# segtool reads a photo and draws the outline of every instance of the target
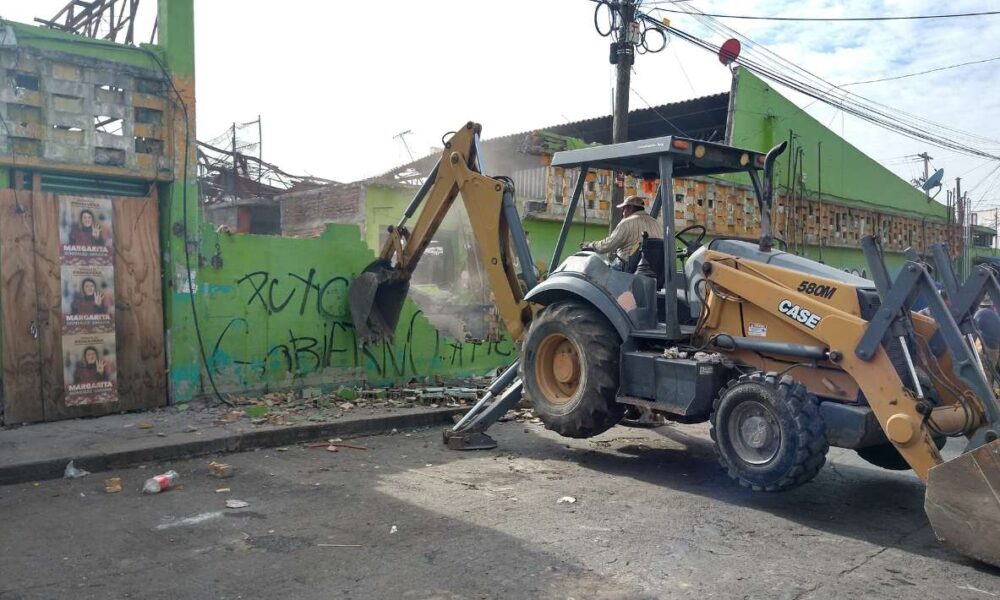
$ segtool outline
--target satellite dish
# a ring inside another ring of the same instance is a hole
[[[944,174],[944,168],[938,170],[933,174],[924,182],[920,186],[923,191],[928,192],[933,188],[941,186]]]
[[[739,57],[741,50],[741,43],[736,39],[730,38],[721,45],[718,55],[719,60],[722,64],[727,66],[733,62]]]

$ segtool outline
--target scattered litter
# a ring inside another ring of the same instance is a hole
[[[177,411],[186,411],[189,409],[189,405],[185,403],[177,406]]]
[[[214,511],[199,514],[181,519],[169,521],[156,526],[154,530],[161,530],[190,525],[196,525],[212,519],[221,517],[223,513],[220,511]]]
[[[976,588],[970,585],[958,585],[957,588],[959,589],[978,592],[994,597],[998,597],[998,594],[994,593],[984,590]]]
[[[266,416],[269,410],[267,405],[253,405],[246,407],[245,412],[250,418],[255,419],[261,418]]]
[[[71,460],[67,465],[64,472],[64,478],[69,479],[75,479],[80,478],[86,476],[90,474],[90,472],[83,469],[79,469],[74,466],[74,461]]]
[[[33,487],[40,487],[40,482],[33,482]]]
[[[562,496],[557,502],[557,504],[572,504],[577,502],[577,498],[570,496]]]
[[[332,439],[329,443],[331,447],[345,448],[368,451],[368,448],[364,446],[335,442]]]
[[[330,443],[338,443],[343,441],[343,439],[339,437],[335,437],[337,438],[332,438],[327,441]]]
[[[242,416],[243,412],[238,410],[228,410],[221,421],[229,423],[235,422]]]
[[[231,465],[226,463],[221,463],[213,461],[214,462],[209,463],[210,473],[217,478],[228,478],[233,476],[233,470]]]
[[[280,452],[284,452],[288,451],[289,448],[287,447],[279,447],[275,449],[275,451]]]
[[[232,509],[236,509],[249,507],[251,505],[247,502],[242,500],[234,499],[228,499],[225,503],[225,507]]]
[[[122,481],[120,477],[113,477],[105,480],[105,492],[110,494],[111,493],[118,493],[122,491]]]
[[[140,423],[139,424],[139,428],[144,430],[148,430],[153,428],[154,427],[153,423],[149,422],[142,422]]]
[[[194,426],[190,425],[189,425],[185,427],[183,431],[186,433],[192,433],[198,431],[198,428]]]
[[[392,525],[389,532],[390,534],[394,534],[398,532],[398,528],[396,525]]]
[[[260,417],[262,418],[257,418],[251,419],[251,424],[254,425],[260,425],[264,424],[268,422],[268,419],[265,417]]]
[[[215,493],[219,494],[222,493],[229,493],[232,489],[228,487],[223,487],[225,488],[219,488],[215,489]]]
[[[352,410],[355,406],[349,402],[343,402],[338,404],[338,407],[346,411]]]
[[[346,448],[366,451],[370,448],[364,446],[349,444],[340,442],[340,438],[335,438],[324,442],[312,443],[307,445],[308,448],[327,448],[329,451],[336,452],[338,448]]]
[[[349,547],[361,547],[361,544],[334,544],[320,543],[316,545],[319,547],[342,547],[346,548]]]
[[[267,417],[267,422],[272,425],[285,425],[285,419],[284,415],[278,414],[268,414]]]
[[[399,433],[397,428],[393,428],[390,432],[391,435],[395,435]]]
[[[158,437],[167,437],[167,434],[162,432],[157,432],[156,435]]]
[[[179,479],[179,475],[175,470],[170,470],[163,474],[157,475],[148,479],[144,484],[143,489],[143,493],[150,494],[157,494],[170,488],[174,487]]]

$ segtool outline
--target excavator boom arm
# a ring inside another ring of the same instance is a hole
[[[455,200],[461,196],[468,215],[479,258],[493,293],[498,311],[510,336],[516,341],[520,340],[531,317],[531,307],[524,299],[525,292],[518,279],[512,249],[517,251],[526,287],[534,286],[535,278],[530,254],[514,203],[513,188],[509,181],[484,175],[479,171],[477,154],[480,125],[469,122],[446,142],[440,161],[414,198],[399,224],[389,227],[389,235],[376,261],[367,267],[352,283],[348,293],[350,307],[355,328],[362,339],[373,340],[392,338],[409,286],[413,272]],[[410,230],[406,226],[406,220],[414,215],[418,217]]]

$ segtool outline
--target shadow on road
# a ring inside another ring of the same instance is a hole
[[[777,493],[754,492],[742,487],[728,476],[718,462],[710,440],[685,433],[682,426],[670,425],[653,430],[648,444],[641,440],[616,446],[599,440],[591,440],[591,448],[574,448],[571,459],[582,467],[724,502],[734,505],[763,511],[813,529],[974,568],[985,573],[1000,575],[1000,569],[966,558],[940,544],[934,536],[923,509],[924,486],[912,472],[893,472],[849,463],[858,460],[853,453],[832,452],[825,467],[813,481],[793,490]],[[530,445],[519,454],[541,459],[552,458],[548,453],[559,441],[549,440],[550,445]],[[616,428],[603,437],[614,439],[629,438],[635,430]],[[656,445],[656,435],[673,443]]]

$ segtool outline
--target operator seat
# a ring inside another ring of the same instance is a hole
[[[656,275],[656,289],[659,290],[663,285],[665,277],[665,272],[663,267],[664,259],[664,251],[663,240],[658,238],[650,238],[644,234],[644,237],[639,250],[630,256],[626,269],[630,273],[635,273],[642,256],[644,252],[647,261],[653,271]]]

